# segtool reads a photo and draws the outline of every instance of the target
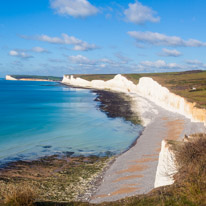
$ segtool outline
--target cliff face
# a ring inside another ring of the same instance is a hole
[[[102,89],[109,89],[122,92],[129,93],[136,93],[154,102],[158,105],[170,111],[176,112],[181,114],[196,122],[202,122],[206,125],[206,109],[200,109],[195,107],[195,103],[191,103],[187,101],[183,98],[170,92],[167,88],[163,87],[151,78],[145,77],[140,78],[139,83],[136,85],[121,75],[117,75],[112,79],[107,81],[99,80],[88,81],[80,78],[75,78],[71,75],[65,75],[63,79],[62,83],[69,84],[75,86]]]
[[[75,78],[71,75],[72,76],[66,75],[65,74],[62,83],[69,84],[75,86],[86,87],[90,88],[103,89],[110,89],[116,91],[128,93],[127,92],[135,91],[137,89],[136,85],[131,82],[121,75],[117,75],[112,79],[107,81],[99,80],[95,80],[89,81],[79,78]]]
[[[177,171],[175,161],[175,157],[173,152],[166,140],[163,140],[161,146],[161,150],[159,156],[158,166],[157,168],[155,181],[154,185],[155,189],[157,187],[168,185],[170,185],[174,183],[173,175],[177,173]]]
[[[9,75],[6,75],[6,80],[18,80]]]
[[[154,102],[158,105],[170,111],[176,112],[181,114],[187,117],[193,121],[196,122],[203,122],[206,126],[206,110],[204,109],[200,109],[195,107],[195,103],[191,103],[185,100],[184,98],[174,94],[170,92],[167,88],[163,87],[151,78],[146,77],[142,77],[144,78],[141,78],[138,85],[137,86],[142,95],[147,98]]]

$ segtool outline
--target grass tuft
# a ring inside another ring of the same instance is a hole
[[[36,198],[36,194],[33,188],[30,187],[26,185],[17,186],[19,187],[13,186],[11,186],[9,191],[5,197],[5,205],[8,206],[33,206]]]
[[[206,134],[198,134],[194,135],[192,139],[191,139],[180,147],[176,152],[176,159],[178,167],[178,172],[176,176],[175,174],[175,178],[177,183],[177,188],[179,188],[179,192],[182,196],[187,197],[190,201],[194,203],[198,203],[200,205],[206,205]]]

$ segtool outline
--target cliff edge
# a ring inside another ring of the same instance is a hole
[[[64,75],[62,83],[67,84],[74,86],[81,87],[101,89],[106,89],[120,92],[129,93],[135,93],[144,97],[150,100],[159,106],[163,107],[163,108],[173,112],[176,112],[185,116],[195,122],[203,122],[206,126],[206,110],[195,107],[196,103],[191,103],[186,100],[182,97],[172,93],[165,87],[161,86],[160,84],[149,77],[141,77],[138,84],[136,85],[131,81],[119,74],[112,79],[107,81],[100,80],[96,80],[88,81],[78,77],[74,79],[73,75]]]

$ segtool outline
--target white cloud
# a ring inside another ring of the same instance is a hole
[[[202,42],[198,40],[192,39],[187,40],[183,40],[182,38],[175,36],[168,36],[163,34],[151,32],[143,32],[135,31],[131,31],[127,33],[137,41],[137,43],[145,43],[160,46],[174,46],[193,47],[204,47],[206,46],[206,42]]]
[[[166,62],[162,60],[158,60],[154,62],[150,61],[144,61],[140,62],[140,65],[144,67],[148,67],[153,68],[151,67],[160,68],[167,66]]]
[[[138,0],[136,0],[135,3],[132,4],[132,3],[129,4],[129,8],[124,11],[125,16],[127,21],[132,22],[136,24],[143,24],[148,21],[151,22],[155,23],[160,21],[160,17],[156,17],[155,14],[157,13],[150,8],[141,4]]]
[[[94,44],[89,44],[86,42],[81,42],[83,43],[74,46],[73,49],[73,50],[78,51],[86,51],[93,50],[99,48]]]
[[[14,50],[11,50],[9,53],[10,56],[13,56],[22,58],[26,59],[34,57],[30,55],[29,55],[25,52],[18,51]]]
[[[139,68],[152,71],[152,70],[156,69],[160,70],[160,71],[164,69],[165,70],[182,70],[186,69],[186,67],[182,65],[175,63],[167,63],[163,60],[158,60],[156,61],[146,61],[140,62],[139,66],[138,64],[138,68]]]
[[[41,53],[47,53],[49,52],[45,49],[41,47],[36,47],[32,48],[33,53],[34,52]]]
[[[206,64],[203,63],[197,60],[188,60],[187,59],[186,64],[182,63],[181,64],[177,63],[167,63],[163,60],[158,60],[156,61],[144,61],[139,63],[136,67],[136,69],[145,72],[152,72],[173,71],[179,71],[196,70],[205,70],[206,68]]]
[[[18,56],[19,53],[17,51],[13,50],[12,49],[9,53],[9,55],[14,56]]]
[[[196,59],[194,60],[188,60],[184,61],[188,64],[193,65],[202,65],[202,62]]]
[[[205,70],[206,68],[206,64],[200,61],[195,59],[196,60],[187,60],[185,61],[188,67],[194,69],[198,69]]]
[[[69,56],[69,59],[72,63],[82,65],[95,65],[96,63],[96,61],[95,60],[91,60],[86,57],[82,55],[78,55],[74,56]]]
[[[76,38],[77,37],[67,35],[67,34],[62,33],[61,38],[59,37],[51,37],[47,35],[42,35],[33,37],[22,35],[21,37],[25,39],[28,39],[41,41],[50,43],[55,44],[74,45],[73,50],[78,51],[86,51],[93,50],[99,48],[94,44],[90,44],[86,42]]]
[[[63,15],[67,15],[72,16],[76,18],[81,17],[86,17],[97,14],[99,11],[98,9],[86,0],[50,0],[51,6],[51,8],[55,9],[58,14]]]
[[[74,56],[70,56],[68,57],[70,61],[72,64],[76,64],[77,68],[79,65],[81,69],[90,69],[95,70],[104,69],[114,71],[114,69],[117,73],[120,72],[121,69],[126,68],[130,68],[130,65],[125,63],[126,62],[122,62],[122,60],[118,61],[114,61],[114,60],[108,58],[94,59],[93,60],[86,57],[82,55],[78,55]]]
[[[182,53],[175,49],[173,50],[168,49],[164,48],[162,49],[162,53],[159,54],[159,56],[163,56],[174,57],[178,57],[182,55]]]

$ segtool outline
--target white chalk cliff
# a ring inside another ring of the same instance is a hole
[[[6,80],[16,80],[18,79],[11,77],[13,76],[7,75],[6,76]]]
[[[195,122],[202,122],[206,125],[206,109],[200,109],[195,107],[195,103],[191,103],[187,101],[182,97],[179,96],[172,93],[166,88],[162,86],[151,78],[145,77],[140,78],[139,82],[136,86],[132,81],[130,81],[122,75],[116,75],[113,79],[106,81],[100,80],[96,80],[88,81],[81,78],[75,78],[71,75],[64,75],[62,83],[67,84],[74,86],[81,87],[101,89],[107,89],[111,90],[125,93],[130,94],[137,94],[151,101],[167,110],[175,112],[183,115]],[[162,141],[162,145],[156,174],[155,187],[173,184],[173,175],[177,172],[175,164],[174,155],[170,149],[166,141]]]
[[[177,173],[177,168],[175,162],[175,156],[166,140],[163,140],[161,146],[161,150],[159,156],[158,166],[157,168],[155,181],[154,185],[155,189],[157,187],[168,185],[170,185],[174,183],[173,175]]]
[[[107,89],[127,93],[136,93],[152,101],[167,110],[179,113],[187,117],[193,121],[198,122],[202,122],[206,125],[206,109],[200,109],[195,107],[195,103],[191,103],[187,101],[182,97],[179,96],[172,93],[166,88],[162,86],[151,78],[145,77],[140,78],[139,83],[136,85],[131,81],[119,74],[112,79],[107,81],[100,80],[96,80],[88,81],[81,78],[75,78],[71,75],[64,75],[62,83],[69,84],[74,86],[91,88],[102,89]]]

